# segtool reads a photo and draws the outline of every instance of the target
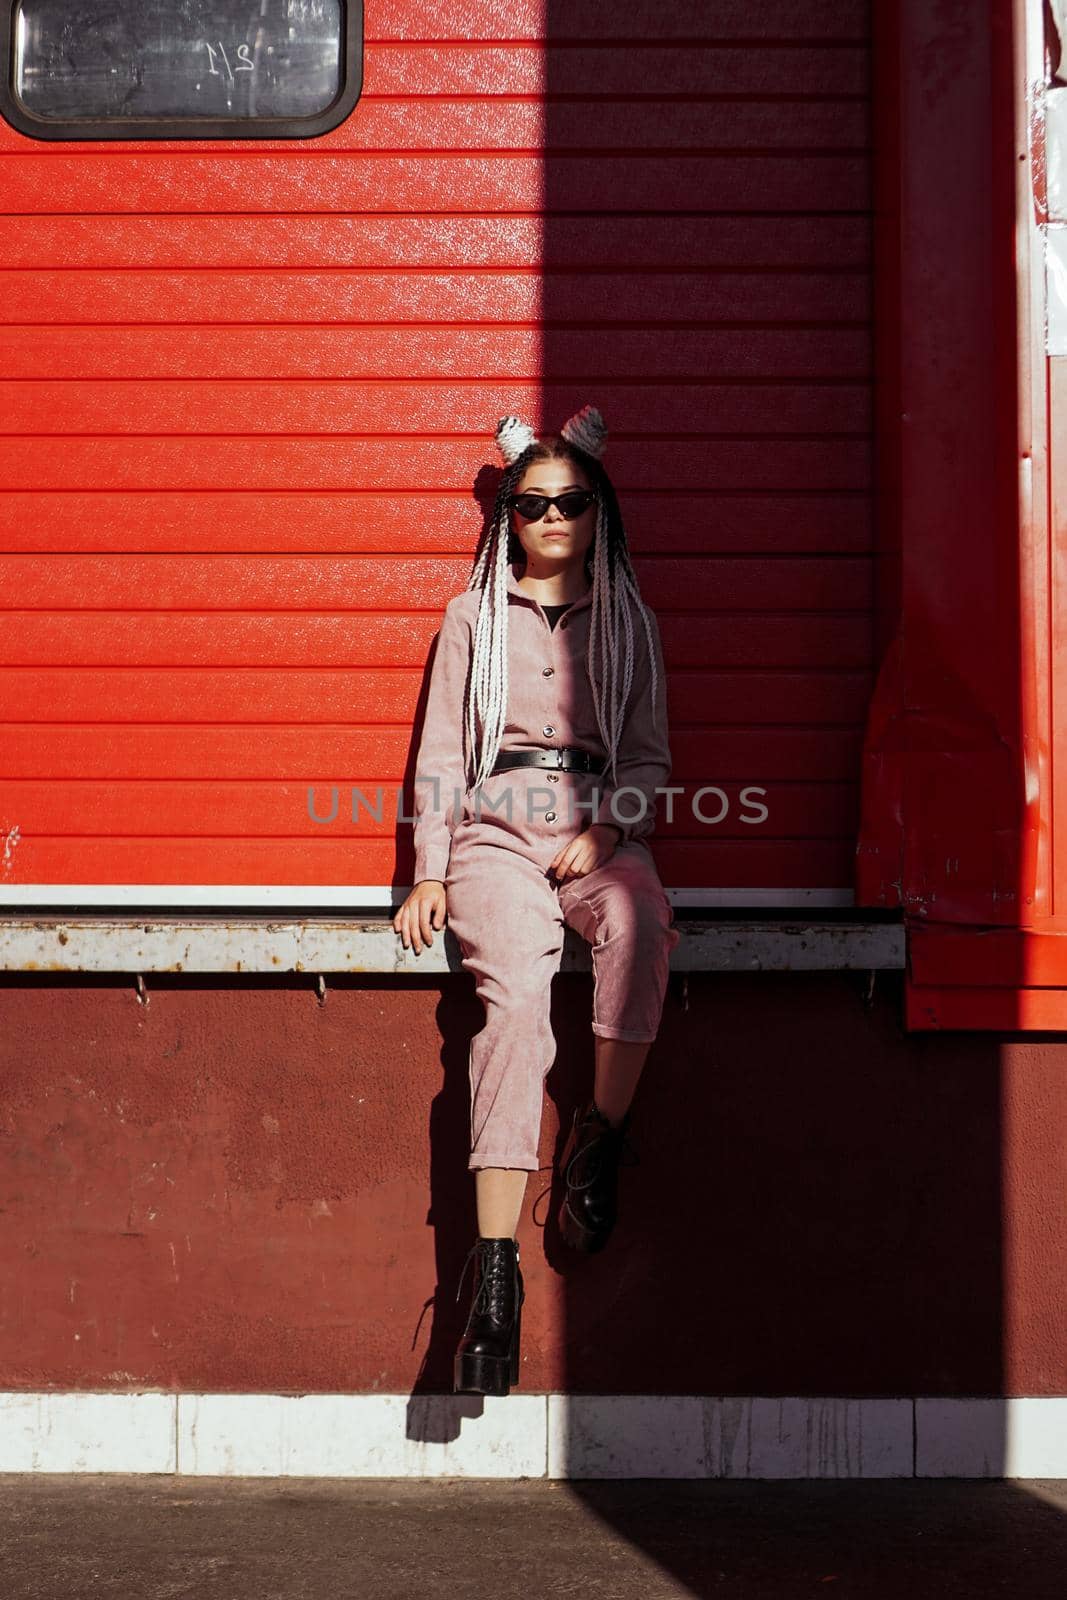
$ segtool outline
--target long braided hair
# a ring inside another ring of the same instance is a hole
[[[517,418],[502,418],[496,437],[507,464],[473,563],[467,589],[481,589],[466,707],[467,746],[472,755],[475,789],[490,775],[499,751],[508,706],[508,565],[525,554],[512,533],[509,500],[531,462],[566,458],[583,470],[596,495],[596,528],[586,559],[586,571],[592,558],[592,606],[586,663],[600,732],[606,749],[611,783],[617,783],[616,759],[634,674],[635,616],[642,621],[650,664],[653,718],[657,701],[657,669],[650,614],[641,597],[615,490],[598,457],[607,437],[600,414],[587,405],[559,433],[539,441]]]

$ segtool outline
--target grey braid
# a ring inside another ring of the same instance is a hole
[[[586,661],[600,734],[608,754],[610,782],[617,784],[617,755],[634,675],[635,611],[642,621],[651,669],[651,702],[655,722],[658,693],[657,667],[650,613],[642,600],[614,490],[601,464],[571,445],[556,453],[572,458],[584,470],[597,492],[593,561],[591,617]],[[481,589],[465,712],[468,751],[476,752],[472,787],[477,788],[488,778],[498,754],[506,719],[508,699],[508,609],[507,582],[511,525],[508,500],[531,461],[545,458],[545,446],[535,443],[522,453],[502,475],[492,513],[473,564],[467,589]]]

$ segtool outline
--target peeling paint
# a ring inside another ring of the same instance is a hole
[[[277,972],[281,967],[295,975],[314,974],[320,1003],[325,999],[327,974],[391,973],[401,977],[462,971],[460,953],[450,934],[417,957],[403,948],[388,920],[364,920],[354,928],[347,923],[268,925],[245,921],[166,919],[138,928],[136,944],[131,942],[132,925],[123,918],[67,920],[53,924],[10,917],[0,920],[0,971],[136,973],[139,1000],[148,1005],[144,973],[227,972]],[[834,970],[903,965],[900,931],[887,923],[819,922],[783,917],[739,924],[726,917],[681,923],[681,940],[671,956],[672,970]],[[566,930],[561,966],[563,973],[591,971],[590,947],[572,929]]]
[[[14,851],[21,839],[20,828],[18,824],[13,824],[7,831],[4,837],[3,856],[3,867],[5,872],[10,872],[13,865]]]

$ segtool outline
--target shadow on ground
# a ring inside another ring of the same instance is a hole
[[[878,1481],[865,1484],[824,1482],[583,1482],[455,1480],[199,1479],[110,1475],[0,1475],[0,1541],[4,1550],[4,1600],[78,1600],[116,1596],[163,1600],[179,1595],[204,1600],[415,1600],[580,1595],[587,1600],[662,1600],[735,1594],[777,1600],[817,1593],[866,1600],[925,1600],[1010,1594],[1032,1600],[1061,1600],[1067,1563],[1067,1482]]]

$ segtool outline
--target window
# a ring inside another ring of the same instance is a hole
[[[362,83],[362,5],[344,0],[17,0],[10,11],[0,103],[5,118],[21,132],[43,139],[165,139],[314,136],[337,126],[355,106]]]

